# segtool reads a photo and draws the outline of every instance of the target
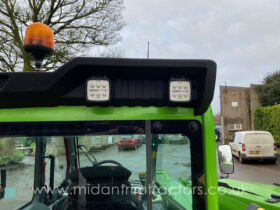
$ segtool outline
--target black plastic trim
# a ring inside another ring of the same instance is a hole
[[[194,108],[197,115],[204,113],[210,105],[213,98],[216,76],[216,65],[214,61],[208,60],[171,60],[149,59],[123,59],[101,58],[75,58],[55,71],[53,72],[18,72],[0,73],[0,78],[9,78],[0,91],[0,108],[42,107],[50,107],[62,105],[113,106],[177,106]],[[87,102],[85,90],[87,80],[92,77],[105,77],[110,80],[111,88],[111,99],[109,102],[99,103]],[[192,101],[185,103],[169,102],[169,82],[171,78],[179,77],[192,81]]]

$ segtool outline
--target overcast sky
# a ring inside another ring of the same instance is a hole
[[[264,76],[280,68],[280,0],[271,1],[255,0],[237,0],[233,1],[227,0],[219,0],[207,1],[195,0],[191,1],[183,0],[124,0],[126,8],[124,14],[127,25],[121,32],[122,39],[121,46],[125,57],[142,58],[146,58],[147,52],[147,41],[150,41],[150,58],[171,58],[194,59],[213,59],[217,64],[217,77],[215,95],[212,105],[214,113],[218,113],[220,109],[219,104],[219,93],[218,86],[226,84],[233,86],[248,86],[252,83],[260,83]]]

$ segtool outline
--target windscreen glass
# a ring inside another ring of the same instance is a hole
[[[162,192],[166,192],[160,197],[164,198],[164,196],[168,197],[175,200],[178,204],[188,208],[185,209],[191,209],[192,205],[192,186],[191,157],[190,142],[187,136],[179,134],[168,134],[164,135],[159,135],[159,141],[156,164],[155,182],[157,183],[159,195]]]
[[[200,123],[193,121],[150,121],[150,126],[147,131],[145,121],[105,121],[101,122],[55,122],[33,123],[16,123],[0,124],[3,145],[8,145],[13,152],[9,153],[20,158],[1,166],[5,168],[7,172],[5,194],[0,201],[1,209],[14,209],[27,203],[32,199],[34,192],[41,189],[34,188],[34,176],[40,176],[47,189],[59,190],[60,196],[64,195],[67,199],[61,201],[66,209],[77,209],[82,207],[88,209],[100,206],[116,209],[147,209],[150,203],[153,209],[191,209],[195,208],[204,209],[204,201],[203,196],[194,190],[199,184],[203,189],[202,141]],[[42,174],[36,173],[35,159],[39,153],[43,155]],[[151,195],[149,200],[147,185],[148,181],[151,175]],[[10,188],[17,192],[10,198]],[[1,158],[7,157],[2,150]],[[54,170],[52,171],[52,163],[54,163]]]
[[[151,139],[152,155],[151,154],[153,184],[154,187],[152,199],[153,203],[153,209],[157,209],[157,205],[154,204],[161,199],[167,209],[205,209],[204,198],[204,190],[205,183],[204,179],[202,141],[201,132],[201,126],[199,122],[195,121],[177,121],[151,121],[152,133]]]
[[[131,171],[131,175],[128,179],[132,182],[139,182],[139,173],[146,171],[146,139],[145,135],[133,134],[128,135],[100,135],[84,136],[80,136],[76,137],[80,148],[80,156],[79,154],[80,167],[92,167],[95,163],[95,161],[99,162],[104,161],[109,161],[108,163],[104,163],[104,165],[117,165],[115,161]],[[88,155],[87,149],[94,157]],[[113,162],[109,163],[111,159]]]

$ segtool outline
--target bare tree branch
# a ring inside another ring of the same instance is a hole
[[[54,55],[46,59],[44,63],[43,70],[53,70],[75,56],[82,54],[95,46],[110,46],[120,40],[119,32],[124,26],[122,13],[124,9],[123,0],[42,0],[0,0],[0,71],[8,71],[33,70],[32,61],[32,57],[24,52],[22,44],[23,44],[24,32],[30,22],[42,22],[50,26],[54,32],[56,41],[56,50]]]

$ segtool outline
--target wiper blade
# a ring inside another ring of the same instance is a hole
[[[278,183],[273,183],[273,185],[280,187],[280,184]]]
[[[85,145],[78,145],[78,147],[85,155],[92,164],[94,167],[97,163],[97,161],[95,157],[93,156]],[[94,160],[94,161],[90,158],[88,154],[90,154],[90,155]],[[85,148],[87,152],[85,152],[83,148]]]
[[[264,196],[248,191],[232,187],[226,183],[218,182],[218,186],[223,187],[230,189],[235,190],[242,192],[244,192],[254,195],[266,198]],[[280,202],[280,195],[272,194],[271,193],[271,198],[269,199],[264,200],[269,203],[276,203]]]
[[[280,201],[280,195],[275,194],[271,194],[271,199],[267,199],[266,202],[273,203],[279,203]]]
[[[250,194],[262,197],[264,196],[248,191],[244,190],[238,188],[232,187],[228,184],[226,183],[218,182],[218,186],[223,187],[234,190],[247,193]]]
[[[84,147],[88,153],[88,155],[89,153],[91,157],[97,162],[97,160],[94,156],[89,150],[87,147],[88,146],[83,145],[79,145],[79,147],[82,147],[80,148]]]
[[[279,199],[280,201],[280,195],[275,194],[271,194],[271,197],[275,199]]]

